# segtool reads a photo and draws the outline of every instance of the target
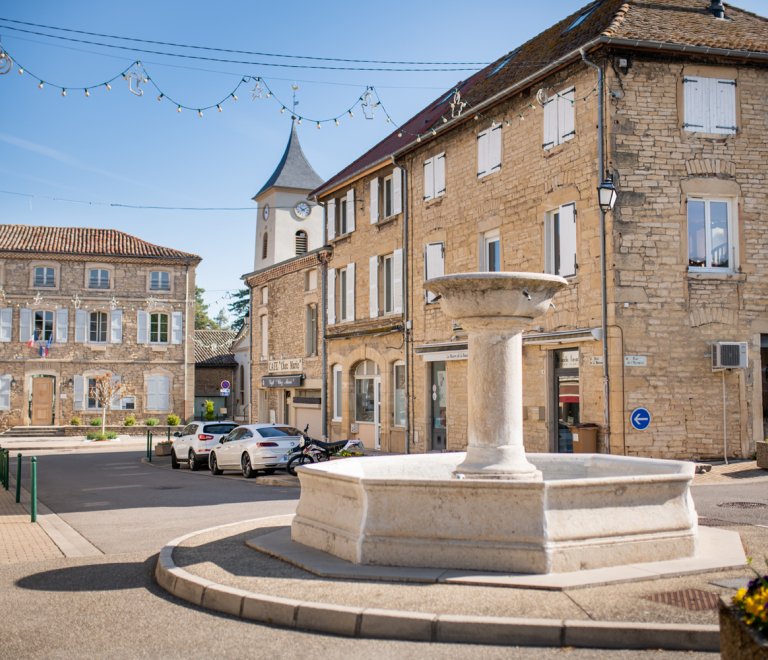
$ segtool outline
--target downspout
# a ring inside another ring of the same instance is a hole
[[[320,260],[322,268],[321,277],[321,307],[322,305],[321,316],[322,320],[320,337],[321,341],[321,371],[322,375],[321,398],[322,436],[323,441],[328,441],[327,416],[327,361],[326,338],[325,340],[327,321],[327,264],[328,258],[327,254],[319,253],[317,258]],[[325,203],[318,202],[316,197],[317,204],[323,207],[324,213],[323,230],[324,244],[326,244],[327,236],[326,238],[327,224],[325,210]]]
[[[609,395],[610,389],[608,351],[607,322],[607,292],[605,242],[605,213],[599,207],[600,255],[601,279],[601,313],[603,372],[604,441],[605,447],[605,453],[611,454],[610,441],[610,408]],[[603,75],[602,68],[587,59],[583,47],[579,51],[584,64],[597,70],[598,74],[598,185],[600,184],[604,169],[604,156],[603,147],[604,134],[603,121]]]
[[[403,221],[403,298],[403,313],[404,321],[403,325],[405,356],[405,385],[406,389],[405,394],[405,453],[410,454],[410,413],[411,409],[409,367],[410,360],[409,343],[410,329],[409,312],[409,301],[408,258],[409,254],[407,229],[408,225],[407,216],[408,203],[407,168],[397,164],[395,156],[391,156],[393,165],[400,168],[403,174],[401,186]]]
[[[184,349],[184,422],[186,425],[187,417],[187,389],[188,367],[189,333],[189,259],[187,259],[186,266],[186,279],[185,314],[185,321],[187,325],[187,330],[185,334]],[[193,408],[193,417],[194,415],[194,406]]]

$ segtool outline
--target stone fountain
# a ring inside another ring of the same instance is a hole
[[[526,454],[523,441],[522,370],[522,332],[531,321],[547,312],[554,294],[568,286],[566,280],[557,276],[528,273],[495,272],[449,275],[428,281],[429,290],[442,296],[440,304],[447,317],[457,319],[468,332],[469,438],[467,452],[353,458],[300,468],[301,496],[291,528],[292,540],[357,564],[529,573],[563,572],[690,557],[697,552],[697,518],[689,488],[695,471],[692,463],[596,454]]]

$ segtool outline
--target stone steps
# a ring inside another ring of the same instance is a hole
[[[58,427],[34,426],[17,426],[8,429],[1,434],[0,437],[7,438],[11,438],[46,437],[65,437],[65,429]]]

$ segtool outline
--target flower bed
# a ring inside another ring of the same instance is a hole
[[[768,575],[758,576],[745,587],[739,590],[733,600],[733,607],[721,599],[719,610],[721,633],[721,657],[725,660],[735,659],[746,660],[768,659]]]

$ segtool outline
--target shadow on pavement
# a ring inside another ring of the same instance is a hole
[[[148,562],[126,562],[75,566],[47,571],[22,578],[15,583],[17,587],[31,590],[65,592],[84,592],[115,591],[146,587],[146,581],[141,573]],[[152,565],[157,560],[153,556]]]

